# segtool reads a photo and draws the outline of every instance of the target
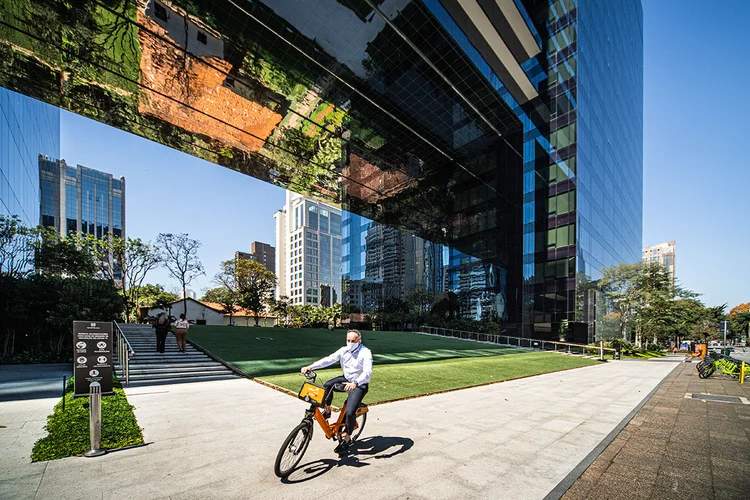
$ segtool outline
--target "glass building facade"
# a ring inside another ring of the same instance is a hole
[[[275,265],[277,277],[276,297],[287,296],[293,305],[316,305],[328,306],[341,302],[342,238],[342,215],[339,209],[288,191],[285,206],[275,214],[276,230],[276,261]]]
[[[53,160],[40,156],[38,160],[38,175],[40,179],[41,215],[39,222],[43,226],[53,228],[63,236],[79,233],[92,235],[99,239],[110,235],[125,238],[125,178],[115,179],[111,174],[80,166],[72,167],[63,160]]]
[[[81,21],[97,18],[96,6],[52,0],[27,0],[37,15],[1,11],[0,39],[11,40],[12,71],[0,74],[0,84],[39,96],[69,109],[269,182],[360,217],[343,233],[343,269],[348,276],[367,276],[367,242],[394,240],[386,226],[450,249],[444,283],[464,300],[463,315],[476,318],[494,317],[528,336],[556,336],[561,327],[581,320],[582,289],[608,264],[639,260],[642,201],[642,10],[640,0],[513,0],[321,0],[305,2],[282,0],[148,0],[119,13],[118,32],[108,32],[109,25]],[[287,211],[286,230],[316,221],[320,232],[334,220],[306,209]],[[82,50],[61,46],[62,34],[35,28],[41,18],[92,41]],[[280,286],[298,285],[298,302],[310,296],[299,269],[279,278]],[[114,42],[125,48],[120,53],[108,50]],[[39,39],[27,37],[29,31],[42,33]],[[127,50],[137,38],[139,50]]]
[[[416,292],[423,292],[432,300],[443,291],[444,277],[443,246],[426,240],[411,233],[378,223],[358,215],[344,211],[342,222],[342,259],[343,303],[352,312],[370,312],[383,308],[393,300],[405,302]]]
[[[60,110],[53,106],[0,87],[0,215],[7,217],[17,215],[26,226],[36,226],[40,219],[40,208],[45,205],[45,200],[40,199],[39,166],[39,155],[55,158],[60,156]]]

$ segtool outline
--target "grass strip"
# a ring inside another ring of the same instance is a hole
[[[191,328],[188,335],[191,340],[253,377],[290,373],[329,354],[345,344],[345,330],[309,329],[199,326]],[[373,351],[375,365],[409,363],[452,358],[514,356],[528,351],[509,347],[443,337],[437,337],[407,332],[363,331],[363,343]],[[269,336],[272,340],[258,340]]]
[[[595,360],[546,352],[520,352],[510,356],[474,357],[410,363],[375,365],[369,391],[365,398],[365,402],[374,404],[382,402],[468,387],[563,370],[594,365],[600,362]],[[259,379],[298,393],[304,379],[297,373],[264,376]],[[320,384],[329,379],[342,374],[339,368],[318,371]],[[341,405],[345,395],[337,394],[334,404]]]
[[[71,377],[65,391],[65,411],[62,410],[62,399],[55,407],[52,414],[48,416],[45,428],[49,435],[38,440],[33,447],[31,458],[32,462],[51,460],[74,456],[79,456],[89,449],[89,397],[73,398],[74,388]],[[118,381],[114,379],[114,395],[102,396],[102,433],[101,446],[105,449],[116,449],[144,443],[143,436],[133,411],[135,407],[128,403],[125,393]]]

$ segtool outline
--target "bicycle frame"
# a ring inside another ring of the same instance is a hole
[[[340,410],[338,419],[334,422],[329,422],[323,415],[320,407],[313,405],[305,412],[305,419],[313,419],[319,424],[327,439],[331,439],[340,434],[345,433],[345,428],[346,404],[344,404]],[[360,416],[361,414],[366,412],[366,407],[357,409],[356,416]],[[355,423],[355,427],[353,430],[358,428],[358,424]]]

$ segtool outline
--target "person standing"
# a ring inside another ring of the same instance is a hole
[[[185,314],[181,314],[179,319],[174,323],[175,331],[175,335],[179,352],[186,353],[186,339],[189,327],[189,323],[186,319]]]
[[[166,313],[160,313],[156,320],[152,325],[156,332],[156,336],[157,352],[164,354],[165,348],[166,339],[170,329],[170,322],[169,318]]]

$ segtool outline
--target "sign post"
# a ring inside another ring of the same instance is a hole
[[[111,322],[74,321],[73,325],[74,345],[74,397],[88,396],[90,383],[97,382],[101,385],[101,395],[113,394],[113,385],[112,381],[113,371],[112,360],[113,331]]]
[[[723,331],[724,338],[723,343],[723,349],[727,349],[727,332],[729,321],[727,320],[721,320],[721,323]]]

